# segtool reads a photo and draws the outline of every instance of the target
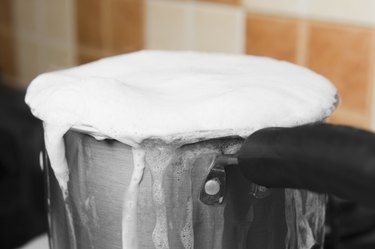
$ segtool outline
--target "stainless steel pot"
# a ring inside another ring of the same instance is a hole
[[[202,158],[206,154],[235,153],[240,147],[244,139],[237,137],[229,137],[188,144],[177,148],[163,178],[163,187],[165,196],[169,249],[189,249],[188,240],[193,238],[191,248],[200,249],[242,249],[246,248],[259,249],[319,248],[323,243],[323,233],[325,209],[325,196],[302,190],[280,189],[273,189],[271,193],[260,198],[251,195],[252,184],[245,179],[235,167],[227,170],[225,204],[217,206],[209,206],[199,202],[199,194],[209,166],[202,160],[195,160],[198,156]],[[68,185],[69,194],[65,201],[46,157],[45,164],[45,171],[48,193],[49,227],[50,244],[52,249],[84,249],[93,248],[122,249],[122,209],[124,193],[128,187],[133,166],[132,148],[115,140],[97,140],[91,136],[80,132],[69,131],[65,136],[66,155],[70,173]],[[156,209],[152,194],[152,176],[147,167],[140,185],[137,214],[137,226],[138,248],[143,249],[155,248],[152,236],[156,218]],[[158,143],[154,144],[157,151]],[[191,230],[185,228],[192,226]]]

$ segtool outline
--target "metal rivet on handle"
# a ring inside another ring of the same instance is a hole
[[[209,195],[215,195],[219,193],[220,189],[220,183],[218,179],[216,178],[215,178],[208,180],[205,184],[205,192]]]

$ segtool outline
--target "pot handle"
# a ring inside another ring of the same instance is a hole
[[[289,128],[266,128],[257,131],[247,138],[237,155],[239,165],[243,173],[248,179],[257,184],[273,188],[292,188],[305,189],[316,192],[332,194],[345,199],[356,201],[371,207],[375,207],[375,134],[368,131],[346,126],[318,123]]]

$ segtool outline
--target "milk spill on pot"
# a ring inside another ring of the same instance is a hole
[[[64,200],[68,195],[68,189],[67,184],[69,180],[69,174],[67,162],[65,156],[65,147],[63,139],[63,135],[69,130],[69,126],[48,125],[44,122],[44,132],[45,146],[47,150],[49,157],[50,162],[57,180],[61,188]]]
[[[168,234],[168,229],[167,214],[165,202],[165,196],[162,184],[163,184],[163,179],[164,173],[166,169],[170,164],[173,157],[175,153],[175,148],[169,146],[165,146],[162,142],[159,146],[152,143],[145,145],[147,151],[146,155],[145,160],[148,165],[151,172],[152,180],[152,191],[153,199],[156,211],[156,224],[154,230],[152,234],[152,239],[154,243],[156,249],[169,249]]]
[[[179,248],[190,249],[194,248],[194,232],[193,225],[194,223],[193,212],[194,207],[193,200],[199,192],[202,179],[193,174],[192,170],[202,178],[206,169],[200,165],[195,165],[195,160],[199,155],[206,154],[212,154],[233,153],[237,152],[240,147],[242,138],[232,138],[224,142],[220,140],[186,145],[177,143],[166,143],[160,140],[155,139],[143,141],[137,149],[133,149],[134,163],[133,176],[134,176],[138,162],[144,158],[145,168],[150,171],[152,179],[152,190],[153,205],[156,215],[156,219],[152,235],[153,246],[157,249]],[[214,246],[214,248],[221,248],[221,242],[224,222],[223,212],[225,205],[218,207],[211,207],[201,204],[194,209],[202,214],[195,218],[197,233],[204,234],[207,238],[202,246],[202,241],[198,241],[198,245],[202,248]],[[124,203],[123,222],[123,243],[123,248],[130,248],[125,246],[131,240],[135,241],[137,235],[127,231],[131,229],[137,230],[135,223],[129,223],[128,216],[132,215],[136,218],[137,212],[129,213],[126,205]],[[131,181],[127,189],[133,189],[134,182]],[[142,151],[142,157],[137,158],[137,152]],[[132,191],[132,198],[136,199],[136,192]],[[136,243],[132,243],[132,248],[137,248]],[[209,214],[211,212],[214,214],[207,216],[202,213]],[[124,200],[129,200],[128,193]],[[212,227],[215,227],[215,232],[213,233]],[[194,187],[192,184],[192,179],[194,179]],[[207,167],[210,165],[203,165]]]
[[[172,223],[171,218],[174,214],[167,215],[165,190],[163,186],[166,168],[174,166],[172,161],[175,156],[178,145],[168,144],[161,141],[151,141],[147,140],[138,147],[133,149],[133,171],[131,179],[124,198],[122,222],[122,231],[123,249],[138,249],[137,232],[137,209],[138,189],[145,166],[150,170],[152,179],[152,194],[156,217],[156,222],[152,234],[152,239],[155,249],[166,249],[173,248],[176,244],[173,238],[176,233],[178,234],[180,229],[175,227]],[[194,240],[193,237],[192,199],[191,190],[186,205],[185,223],[180,233],[180,237],[181,243],[185,249],[192,249]],[[181,181],[181,178],[189,178],[190,176],[182,176],[183,172],[192,167],[192,155],[188,154],[183,160],[182,166],[187,168],[181,169],[176,178],[177,181]],[[174,193],[173,197],[179,198],[178,193]],[[173,234],[169,237],[171,230]],[[172,245],[170,245],[170,238],[172,241]]]
[[[184,227],[181,230],[180,235],[181,241],[185,249],[193,249],[194,242],[193,225],[193,205],[191,196],[188,200],[186,207],[186,218]]]
[[[59,182],[60,188],[61,186],[64,201],[64,205],[67,221],[68,231],[70,234],[70,245],[72,249],[76,249],[76,234],[74,225],[73,216],[70,203],[70,199],[68,197],[68,189],[67,185],[69,178],[68,171],[64,170],[64,168],[68,168],[67,163],[65,156],[65,149],[64,142],[62,137],[66,132],[69,128],[69,126],[63,126],[65,125],[57,126],[48,126],[44,123],[44,128],[45,132],[44,134],[45,140],[45,144],[47,151],[55,156],[51,158],[50,156],[51,165],[61,165],[61,167],[54,167],[54,172]]]
[[[143,149],[133,147],[132,151],[133,157],[133,171],[129,185],[124,196],[123,208],[122,219],[122,249],[138,249],[138,243],[136,231],[137,225],[137,212],[138,194],[138,190],[140,182],[141,182],[145,166],[145,153]]]

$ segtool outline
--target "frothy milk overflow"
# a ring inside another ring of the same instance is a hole
[[[115,56],[77,67],[43,74],[38,77],[32,82],[27,91],[26,100],[34,115],[44,121],[46,149],[48,153],[54,173],[63,193],[65,200],[69,195],[68,183],[69,171],[65,155],[64,134],[71,129],[83,131],[99,139],[110,138],[131,146],[133,158],[132,174],[123,198],[122,223],[122,249],[139,249],[139,240],[137,232],[139,189],[145,170],[150,172],[152,179],[152,198],[155,209],[155,225],[151,237],[156,249],[169,249],[171,237],[169,234],[171,225],[167,216],[166,196],[163,181],[168,168],[178,164],[183,169],[179,174],[176,166],[175,181],[182,173],[192,171],[194,157],[206,151],[186,152],[180,162],[176,163],[176,153],[185,145],[216,138],[235,136],[246,137],[256,130],[264,127],[277,126],[291,126],[324,120],[334,111],[337,100],[336,89],[327,79],[305,68],[285,62],[263,57],[185,52],[140,51],[132,54]],[[195,196],[191,193],[185,200],[182,221],[178,228],[179,239],[184,249],[194,248],[193,216]]]

